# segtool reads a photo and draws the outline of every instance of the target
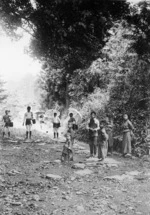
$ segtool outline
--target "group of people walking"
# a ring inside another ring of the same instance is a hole
[[[109,129],[107,134],[106,129],[106,123],[103,119],[100,123],[99,121],[96,117],[96,113],[93,111],[87,125],[87,128],[89,132],[89,139],[90,153],[90,157],[97,157],[102,160],[103,160],[106,158],[108,149],[108,145],[112,145],[110,148],[112,149],[113,143],[113,139],[108,137],[111,136],[112,136],[112,125],[109,124],[109,120],[107,123],[107,126]],[[112,150],[111,151],[112,154]]]
[[[104,120],[99,121],[96,116],[96,112],[92,111],[91,114],[89,121],[88,119],[87,127],[89,135],[89,139],[90,157],[98,157],[98,159],[103,160],[107,157],[108,153],[112,154],[113,152],[113,129],[114,127],[112,119],[108,117]],[[123,136],[122,147],[122,154],[125,156],[131,156],[131,138],[133,134],[134,128],[131,122],[128,118],[128,114],[124,114],[123,119],[122,130]],[[66,147],[68,144],[68,150],[69,148],[73,154],[73,148],[75,136],[75,133],[78,128],[78,126],[75,119],[72,112],[71,114],[70,112],[69,117],[67,124],[67,131],[65,135],[66,139]],[[35,120],[33,117],[33,113],[30,106],[27,106],[27,111],[24,115],[23,123],[26,127],[26,139],[31,139],[32,135],[32,124],[35,124]],[[13,123],[11,119],[10,112],[11,111],[6,110],[3,119],[4,126],[3,127],[3,138],[8,132],[8,137],[10,137],[10,127],[13,127]],[[52,121],[53,125],[54,139],[59,138],[59,129],[61,125],[61,122],[59,117],[57,113],[54,113],[53,119]]]
[[[35,120],[33,116],[33,112],[31,111],[31,107],[29,106],[28,105],[26,113],[24,115],[23,122],[23,126],[26,126],[26,139],[31,139],[32,135],[32,125],[35,124]],[[3,123],[3,137],[8,134],[8,137],[10,137],[10,127],[13,127],[12,116],[11,118],[10,111],[6,110],[5,113],[5,114],[2,119]],[[58,140],[59,136],[59,129],[61,125],[61,123],[60,119],[58,115],[58,113],[54,112],[54,115],[52,121],[53,127],[54,139],[57,138]],[[74,132],[76,124],[75,118],[74,118],[72,113],[69,114],[68,127],[67,132],[71,133],[71,137],[73,143],[74,141]],[[41,117],[40,118],[40,124],[42,124],[44,119],[43,120],[43,116]]]
[[[90,157],[96,157],[101,161],[103,161],[107,156],[109,154],[111,155],[113,152],[114,140],[113,136],[114,126],[113,121],[111,117],[106,117],[106,119],[99,121],[96,116],[96,112],[92,111],[91,114],[90,118],[87,123],[87,127],[86,127],[88,131],[89,139]],[[126,157],[131,157],[131,138],[133,135],[134,128],[131,122],[128,118],[128,114],[124,114],[123,118],[123,122],[121,126],[122,134],[123,137],[121,145],[121,151],[123,156]],[[69,152],[71,155],[71,159],[73,156],[73,146],[74,142],[75,132],[77,128],[76,121],[73,116],[74,115],[70,113],[70,118],[68,121],[68,128],[66,136],[66,143],[63,149],[64,156],[68,155],[67,159],[69,160]],[[67,145],[68,150],[67,152],[66,147]]]
[[[114,128],[111,118],[107,117],[106,119],[99,122],[99,121],[96,117],[96,113],[94,112],[93,111],[87,125],[87,128],[89,132],[89,136],[90,156],[93,157],[98,157],[98,159],[103,160],[106,158],[108,153],[112,154],[113,152],[113,126]],[[134,129],[134,128],[131,122],[128,118],[128,114],[124,114],[123,119],[123,123],[121,127],[122,129],[123,137],[121,149],[123,156],[131,156],[131,137],[133,133]],[[98,149],[98,154],[97,152]]]
[[[32,133],[32,129],[31,131],[32,125],[33,124],[35,124],[35,119],[33,117],[33,112],[31,112],[31,107],[29,106],[27,107],[27,111],[24,115],[23,123],[23,127],[25,124],[26,128],[26,139],[31,139]],[[7,110],[6,109],[5,114],[2,119],[3,123],[3,139],[7,133],[9,138],[10,136],[10,128],[13,127],[12,116],[11,118],[10,111]]]

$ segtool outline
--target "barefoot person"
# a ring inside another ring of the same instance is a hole
[[[11,125],[10,127],[11,119],[11,118],[9,114],[10,111],[6,110],[5,113],[5,115],[3,117],[3,124],[4,122],[3,129],[3,138],[7,132],[8,133],[8,137],[10,137],[10,129]]]
[[[73,161],[73,148],[71,136],[70,131],[68,130],[65,136],[66,137],[66,141],[63,147],[63,149],[61,157],[61,161],[63,162],[67,161],[70,162],[68,161]]]
[[[101,121],[100,124],[99,140],[98,143],[98,159],[101,159],[102,161],[107,157],[108,145],[108,136],[105,129],[105,121]]]
[[[32,133],[31,129],[32,127],[33,113],[31,112],[31,108],[29,105],[27,108],[27,111],[24,116],[23,126],[26,125],[26,139],[29,139],[27,138],[31,139]]]
[[[111,117],[106,117],[106,132],[108,135],[108,154],[109,152],[112,156],[113,150],[113,123],[111,119],[109,118]]]
[[[68,121],[68,131],[70,132],[71,136],[72,146],[74,144],[75,136],[75,130],[77,129],[76,126],[77,128],[75,117],[74,119],[73,113],[70,113],[69,116],[70,117]]]
[[[97,150],[98,133],[99,127],[99,121],[96,117],[96,113],[94,111],[92,112],[91,113],[91,117],[88,122],[87,127],[87,128],[89,131],[89,139],[90,153],[90,157],[93,157],[93,155],[96,156]]]
[[[132,124],[128,118],[128,115],[126,114],[124,114],[123,119],[123,126],[122,124],[123,135],[122,150],[123,156],[131,156],[131,133],[134,129],[133,125]]]
[[[58,139],[59,137],[59,133],[60,123],[60,119],[57,114],[58,113],[54,113],[53,124],[54,140],[56,137],[56,135]]]

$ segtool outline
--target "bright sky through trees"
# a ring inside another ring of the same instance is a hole
[[[1,60],[0,67],[0,74],[3,78],[6,81],[11,80],[9,79],[16,81],[16,80],[20,80],[26,73],[28,73],[32,72],[32,74],[36,74],[39,72],[40,68],[39,62],[33,61],[33,59],[26,54],[24,53],[25,47],[27,47],[28,46],[30,41],[30,37],[28,34],[24,34],[23,38],[17,42],[14,42],[4,35],[1,35],[0,38],[0,62]]]
[[[132,3],[137,3],[143,0],[127,0]]]
[[[36,62],[30,57],[26,54],[24,52],[25,47],[29,45],[30,39],[30,35],[26,33],[24,33],[24,35],[22,39],[18,42],[12,42],[9,38],[4,35],[1,35],[0,38],[0,62],[1,60],[0,67],[0,74],[6,81],[11,79],[15,81],[20,79],[21,78],[28,72],[28,73],[32,72],[32,74],[36,74],[39,72],[40,68],[40,67],[39,63]],[[141,0],[127,0],[133,3],[136,3],[140,1]],[[32,0],[33,5],[35,6],[35,4],[34,0]]]

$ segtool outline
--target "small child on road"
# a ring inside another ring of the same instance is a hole
[[[67,131],[66,137],[66,141],[63,147],[63,149],[61,159],[62,162],[69,161],[67,162],[72,161],[73,161],[73,153],[72,144],[72,140],[71,135],[69,131]]]

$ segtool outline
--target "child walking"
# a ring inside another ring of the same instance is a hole
[[[63,162],[67,161],[70,162],[68,161],[73,161],[73,146],[72,141],[71,134],[68,130],[66,136],[66,141],[63,147],[63,149],[61,157],[61,161]]]
[[[129,119],[127,114],[124,114],[123,119],[122,129],[123,133],[123,137],[122,148],[122,152],[123,156],[127,157],[131,157],[131,132],[133,132],[134,128],[130,120]]]
[[[27,108],[27,111],[24,116],[23,126],[26,125],[26,139],[29,139],[27,138],[31,139],[32,133],[31,129],[32,127],[33,121],[32,123],[33,117],[33,113],[31,112],[31,108],[29,105]]]
[[[54,113],[53,124],[54,140],[56,137],[56,135],[58,139],[59,137],[59,133],[60,123],[60,119],[57,114],[58,113]]]

